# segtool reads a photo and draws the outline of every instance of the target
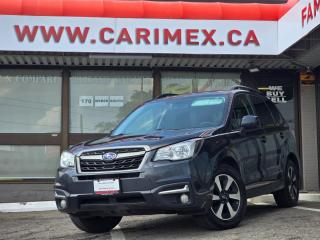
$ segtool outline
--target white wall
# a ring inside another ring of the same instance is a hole
[[[318,152],[317,135],[316,108],[316,96],[315,85],[301,85],[301,129],[302,151],[303,169],[303,173],[304,181],[303,190],[312,191],[319,191],[319,178],[318,157],[317,150]]]

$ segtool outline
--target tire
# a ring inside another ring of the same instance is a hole
[[[280,207],[286,208],[295,206],[298,204],[299,196],[299,176],[298,169],[296,165],[293,161],[289,159],[287,163],[286,169],[285,172],[285,187],[282,189],[278,191],[273,193],[276,204]]]
[[[123,217],[89,217],[87,218],[70,215],[71,220],[75,226],[81,230],[86,232],[89,233],[100,233],[107,232],[111,231],[114,227],[118,225],[122,218]]]
[[[221,165],[214,175],[214,179],[212,196],[212,204],[210,208],[206,214],[202,215],[196,216],[196,220],[200,226],[204,227],[210,230],[221,230],[233,228],[237,226],[241,221],[245,214],[247,206],[246,190],[244,184],[238,171],[232,167],[228,165]]]

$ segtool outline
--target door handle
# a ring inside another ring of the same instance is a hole
[[[261,142],[266,143],[267,139],[266,136],[261,136],[260,138]]]
[[[283,139],[284,137],[284,133],[282,132],[280,132],[280,138]]]

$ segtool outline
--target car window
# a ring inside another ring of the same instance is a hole
[[[236,130],[240,128],[241,126],[241,122],[243,117],[247,115],[254,115],[254,113],[248,100],[246,96],[244,95],[236,95],[234,99],[232,113],[231,111],[232,116],[230,122],[230,126],[231,130]]]
[[[259,118],[263,128],[267,128],[274,127],[275,124],[274,123],[273,117],[269,109],[268,109],[264,99],[261,97],[259,97],[251,95],[250,97],[255,110],[255,113]]]
[[[112,135],[117,135],[121,134],[130,135],[150,134],[156,131],[163,130],[178,130],[183,129],[217,127],[223,124],[225,120],[228,105],[227,96],[223,94],[215,94],[217,95],[182,98],[176,98],[159,101],[150,102],[139,107],[126,118],[120,124],[112,133]]]
[[[284,123],[285,122],[284,119],[278,109],[275,104],[270,101],[266,101],[266,103],[268,107],[272,113],[274,121],[276,126],[282,126]]]

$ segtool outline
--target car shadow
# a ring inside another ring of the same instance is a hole
[[[192,216],[182,215],[162,215],[158,217],[153,217],[147,216],[136,221],[129,221],[120,225],[122,231],[128,240],[132,236],[134,238],[135,233],[142,232],[144,235],[149,234],[153,236],[158,236],[157,233],[161,233],[161,238],[164,239],[168,236],[168,239],[173,239],[175,234],[181,232],[186,236],[190,234],[195,235],[200,234],[207,231],[202,228],[203,227],[198,226]],[[283,211],[274,205],[249,205],[247,211],[246,215],[244,219],[241,223],[239,227],[245,226],[258,219],[262,217],[266,217],[271,214],[278,211]]]
[[[201,236],[208,236],[208,232],[211,235],[210,231],[203,228],[197,225],[193,217],[188,215],[152,215],[148,216],[142,216],[124,217],[122,222],[120,223],[120,227],[117,227],[109,233],[105,234],[100,234],[94,235],[94,239],[108,239],[113,240],[115,239],[120,240],[124,239],[128,240],[135,239],[146,239],[150,240],[163,239],[180,239],[185,238],[196,239]],[[246,216],[237,228],[224,231],[216,231],[214,236],[225,236],[226,234],[246,231],[250,225],[258,223],[276,212],[280,212],[284,210],[272,204],[268,205],[255,205],[249,204],[247,210]],[[93,235],[87,234],[79,234],[75,239],[92,239]]]
[[[271,204],[267,205],[248,205],[248,206],[245,218],[244,220],[253,220],[262,216],[266,216],[275,212],[278,212],[283,210],[275,205]]]

